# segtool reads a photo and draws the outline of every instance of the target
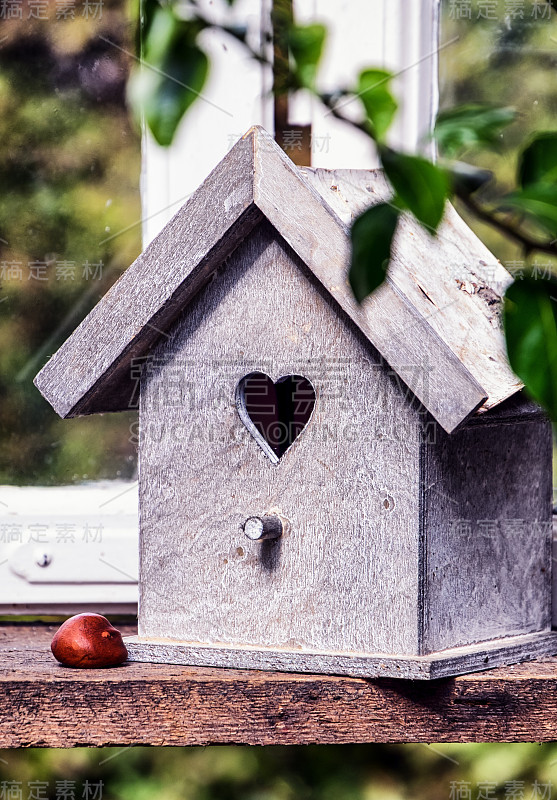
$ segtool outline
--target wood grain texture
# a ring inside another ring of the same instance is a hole
[[[134,663],[107,670],[74,670],[57,665],[48,648],[56,626],[27,626],[0,625],[0,655],[3,667],[0,673],[0,748],[127,745],[288,744],[375,742],[434,742],[557,741],[557,657],[433,682],[319,676]],[[123,633],[133,633],[134,628],[118,625]]]
[[[349,259],[348,229],[331,208],[329,195],[312,186],[262,128],[253,128],[231,151],[200,188],[116,284],[36,377],[36,385],[62,417],[125,409],[135,405],[133,360],[144,357],[183,309],[264,215],[443,427],[450,432],[487,401],[491,406],[519,387],[515,380],[512,389],[491,302],[492,292],[482,278],[474,283],[479,252],[477,242],[451,211],[438,245],[418,229],[402,228],[396,250],[391,279],[360,308],[353,299],[346,278]],[[360,192],[368,201],[384,191],[384,178],[366,171],[354,174],[362,184],[377,183],[378,190]],[[466,278],[458,288],[444,263],[458,252]],[[491,389],[484,388],[485,369],[477,364],[490,366]]]
[[[470,425],[449,436],[438,428],[436,437],[423,445],[422,480],[424,499],[421,517],[424,533],[424,560],[422,570],[424,607],[422,653],[519,633],[548,630],[551,626],[552,520],[552,435],[549,421],[532,410],[521,417],[506,416],[503,410],[492,417],[489,412],[482,417],[483,423]]]
[[[276,153],[268,146],[260,146],[255,152],[257,178],[254,185],[255,203],[345,312],[356,324],[415,395],[447,432],[451,432],[484,403],[488,394],[463,363],[430,325],[431,310],[424,316],[415,306],[401,287],[388,280],[360,306],[355,300],[347,280],[347,274],[350,257],[349,230],[315,188],[299,178],[301,174],[282,151]],[[429,252],[425,257],[427,265],[432,264]],[[363,170],[364,181],[369,181],[369,173]]]
[[[336,308],[334,302],[269,223],[263,222],[234,253],[219,278],[199,294],[154,353],[141,388],[140,469],[141,542],[139,620],[141,634],[208,643],[365,652],[418,653],[419,459],[423,412],[354,324]],[[257,370],[277,379],[288,374],[300,374],[311,382],[317,395],[312,419],[278,464],[272,463],[246,429],[235,406],[236,388],[242,377]],[[248,517],[275,512],[290,522],[280,540],[265,542],[248,541],[240,528]]]
[[[211,646],[138,636],[125,638],[130,661],[148,662],[247,669],[272,670],[284,672],[305,672],[317,674],[332,674],[368,678],[390,677],[408,680],[432,680],[484,670],[491,666],[507,665],[557,653],[557,632],[548,631],[517,636],[511,636],[464,647],[450,649],[423,656],[395,656],[388,654],[369,654],[338,652],[311,652],[300,650],[255,647]]]
[[[521,448],[512,449],[512,431],[464,429],[463,424],[488,397],[469,365],[477,355],[476,374],[481,380],[487,358],[499,376],[488,404],[498,403],[520,386],[506,383],[494,291],[476,271],[464,281],[446,271],[456,263],[444,240],[468,241],[451,215],[437,251],[426,235],[403,227],[391,279],[361,308],[355,304],[347,284],[348,238],[345,224],[263,130],[253,128],[42,371],[37,382],[63,415],[118,409],[129,397],[133,357],[152,355],[143,367],[140,490],[142,540],[140,634],[214,645],[263,646],[281,650],[413,655],[509,634],[548,629],[549,536],[494,536],[490,547],[479,549],[476,540],[447,538],[445,527],[456,518],[430,500],[440,487],[459,514],[469,512],[474,524],[494,493],[498,524],[517,515],[541,525],[546,517],[547,452],[548,428],[521,443],[538,477],[527,503],[519,492],[506,504],[505,491],[524,480]],[[318,389],[314,417],[277,468],[254,443],[237,414],[234,400],[239,380],[255,369],[273,377],[302,373]],[[290,521],[286,535],[275,542],[246,542],[240,528],[249,516],[275,512]],[[350,214],[369,193],[380,196],[387,190],[381,176],[357,173],[357,191],[345,191]],[[445,449],[428,448],[424,469],[423,429],[432,421],[424,406],[446,431],[462,430]],[[488,481],[499,457],[503,466],[495,491]],[[323,195],[323,174],[307,172]],[[512,589],[526,607],[516,606]]]
[[[235,247],[261,218],[261,214],[253,205],[253,136],[247,136],[234,147],[212,172],[203,184],[113,286],[35,378],[35,384],[61,417],[137,408],[138,369],[134,367],[134,359],[142,359],[188,302],[207,281]]]
[[[242,647],[274,648],[275,669],[433,677],[442,673],[416,660],[410,664],[386,656],[422,655],[463,645],[548,629],[550,601],[550,435],[547,423],[531,411],[529,420],[495,424],[502,412],[450,436],[439,430],[370,345],[266,220],[234,253],[217,279],[198,295],[155,351],[142,385],[140,452],[141,554],[139,623],[141,637],[160,637],[188,643],[184,648],[174,647],[174,659],[227,666],[271,666],[264,653],[256,658]],[[235,406],[236,388],[245,375],[262,371],[274,379],[300,373],[312,382],[317,398],[312,420],[278,465],[270,461],[245,428]],[[246,541],[241,529],[247,517],[276,512],[290,522],[282,539],[265,543]],[[456,673],[481,666],[481,647],[472,659],[437,656]],[[163,648],[137,649],[133,658],[168,658]],[[500,663],[516,660],[519,642],[502,648]],[[487,537],[476,530],[489,509],[494,520]],[[525,521],[522,533],[505,529],[520,516]],[[523,641],[522,658],[540,652]],[[254,304],[250,300],[262,285],[267,289]],[[240,647],[230,662],[226,647]],[[201,645],[225,648],[218,655]],[[358,666],[346,653],[365,658]]]
[[[502,294],[513,278],[466,224],[451,205],[447,204],[445,216],[436,237],[432,237],[409,215],[402,215],[395,239],[389,275],[391,281],[485,390],[488,396],[481,410],[492,408],[518,391],[522,384],[509,368],[500,317]],[[301,173],[348,226],[367,207],[390,198],[391,191],[382,170],[330,170],[303,168]]]

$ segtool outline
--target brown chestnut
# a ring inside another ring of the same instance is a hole
[[[120,633],[104,616],[94,613],[81,613],[70,618],[63,623],[55,634],[51,644],[51,649],[54,656],[64,666],[80,668],[101,668],[119,665],[127,659],[128,654]]]

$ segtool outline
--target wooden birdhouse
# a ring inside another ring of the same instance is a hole
[[[406,218],[398,230],[389,280],[360,307],[353,299],[347,281],[350,222],[363,208],[388,196],[389,189],[380,172],[297,169],[263,129],[251,128],[39,373],[35,384],[62,417],[139,408],[140,558],[139,635],[127,641],[131,660],[357,675],[432,679],[557,652],[556,634],[551,633],[551,429],[541,410],[522,399],[521,385],[507,364],[499,318],[500,295],[511,278],[450,207],[436,239]]]

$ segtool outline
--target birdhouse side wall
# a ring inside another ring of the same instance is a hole
[[[195,298],[155,350],[143,371],[140,417],[140,508],[141,532],[139,635],[208,643],[310,650],[412,654],[418,653],[420,533],[419,522],[421,417],[407,393],[370,345],[271,226],[264,221],[238,248],[208,286]],[[235,402],[238,381],[255,370],[275,380],[294,373],[310,380],[317,394],[312,418],[277,465],[271,462],[240,419]],[[240,528],[248,516],[275,513],[287,521],[282,538],[261,542],[248,540]]]
[[[424,445],[424,524],[425,532],[423,653],[515,634],[549,630],[551,623],[551,592],[552,444],[550,424],[539,413],[491,423],[488,417],[449,436],[439,429],[436,441]]]

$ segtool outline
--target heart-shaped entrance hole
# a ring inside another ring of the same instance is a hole
[[[302,432],[310,420],[315,403],[316,396],[314,388],[308,379],[299,375],[291,375],[283,376],[275,382],[263,372],[252,372],[239,381],[236,392],[236,403],[239,415],[243,423],[267,456],[276,464]]]

